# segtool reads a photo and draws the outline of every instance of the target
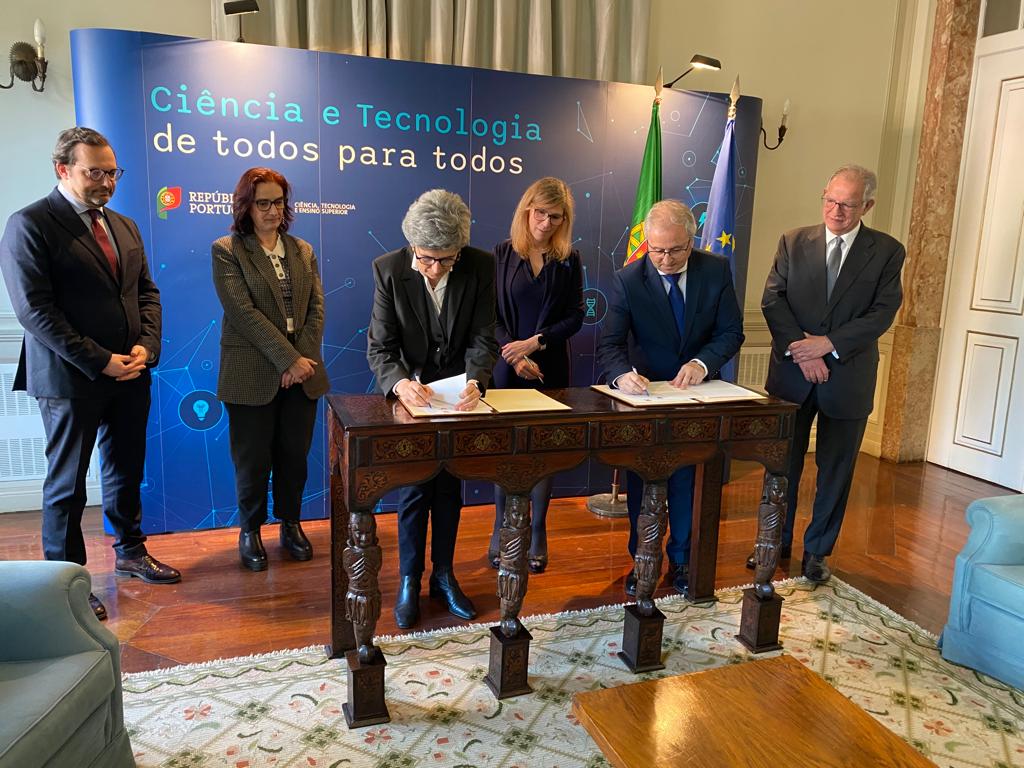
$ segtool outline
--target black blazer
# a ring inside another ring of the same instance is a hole
[[[138,343],[149,351],[154,366],[161,347],[161,311],[159,292],[150,275],[139,230],[132,220],[106,207],[105,212],[119,255],[119,280],[114,279],[104,255],[88,228],[56,187],[48,196],[11,215],[0,243],[0,264],[16,316],[26,331],[13,389],[26,391],[32,396],[66,398],[100,396],[132,384],[149,386],[148,368],[133,382],[118,382],[102,374],[113,353],[126,354]]]
[[[724,257],[694,249],[688,259],[685,301],[685,337],[680,339],[663,279],[647,257],[616,271],[613,277],[612,288],[598,346],[598,361],[609,385],[619,376],[635,367],[641,375],[655,381],[672,380],[687,361],[698,358],[708,367],[708,379],[717,376],[722,366],[738,352],[743,342],[742,317],[735,293],[730,266]]]
[[[544,334],[546,348],[531,356],[543,370],[545,387],[566,387],[570,385],[569,339],[581,329],[584,316],[582,266],[579,252],[574,248],[566,260],[546,265],[544,294],[534,333]],[[528,265],[512,247],[510,239],[495,246],[497,309],[496,337],[499,347],[516,340],[512,333],[518,326],[519,315],[517,306],[512,297],[512,283],[517,269],[529,269]],[[539,382],[519,380],[512,368],[499,358],[494,369],[496,386],[519,385],[533,387]]]
[[[421,372],[423,383],[465,373],[469,379],[476,379],[483,391],[487,387],[498,351],[494,333],[495,322],[494,259],[490,253],[467,246],[461,250],[459,260],[449,273],[441,321],[446,341],[440,351],[441,366],[424,370],[432,354],[432,338],[428,313],[434,311],[424,290],[423,276],[412,267],[413,251],[407,247],[382,255],[373,261],[375,287],[373,306],[367,334],[367,359],[381,392],[391,397],[395,383]]]
[[[891,236],[862,225],[841,268],[830,301],[826,302],[826,250],[824,224],[787,231],[781,237],[773,265],[766,282],[761,307],[772,335],[772,352],[766,384],[769,394],[801,404],[810,392],[812,386],[786,352],[789,344],[803,338],[805,333],[828,336],[838,353],[838,360],[831,353],[823,358],[830,371],[828,381],[816,386],[820,411],[833,418],[867,418],[872,409],[879,356],[877,339],[891,326],[902,300],[901,269],[906,255],[903,246]]]

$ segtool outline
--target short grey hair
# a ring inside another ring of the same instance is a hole
[[[876,174],[871,170],[859,165],[853,164],[846,164],[834,171],[829,178],[826,184],[826,188],[836,177],[843,176],[855,178],[862,183],[864,191],[863,196],[863,204],[875,199],[878,183]]]
[[[690,208],[677,199],[665,199],[654,204],[648,212],[644,222],[645,233],[656,226],[684,226],[691,239],[695,235],[697,228],[696,221]]]
[[[77,145],[82,144],[99,147],[110,146],[109,141],[99,132],[87,127],[76,126],[60,132],[52,157],[56,175],[56,164],[71,164],[74,159],[74,150]]]
[[[434,250],[451,251],[460,249],[468,244],[469,240],[471,213],[469,208],[458,194],[442,189],[433,189],[421,194],[410,206],[402,222],[403,234],[410,245]]]

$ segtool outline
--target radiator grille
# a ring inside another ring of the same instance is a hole
[[[44,478],[46,473],[45,442],[42,437],[35,438],[16,438],[0,439],[0,481],[39,479]]]

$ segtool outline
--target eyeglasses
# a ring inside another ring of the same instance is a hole
[[[125,171],[124,169],[118,167],[113,169],[87,168],[78,166],[83,168],[83,173],[93,181],[101,181],[105,176],[112,181],[116,181],[122,177]]]
[[[258,199],[254,200],[254,204],[258,210],[265,212],[269,211],[272,206],[280,210],[285,209],[285,199],[282,197],[272,200],[268,199]]]
[[[564,214],[560,213],[553,213],[541,208],[533,208],[532,210],[534,219],[539,223],[544,222],[545,220],[549,221],[554,225],[559,225],[565,219]]]
[[[459,252],[449,257],[436,258],[427,256],[420,256],[418,252],[414,249],[414,258],[428,268],[429,267],[438,264],[446,268],[452,267],[459,260]]]
[[[848,213],[862,207],[864,203],[850,203],[842,202],[826,196],[823,196],[821,199],[826,208],[830,209],[838,207],[841,213]]]
[[[648,247],[648,252],[650,255],[674,257],[680,255],[689,250],[690,250],[692,243],[688,243],[686,246],[677,246],[670,249],[654,248]]]

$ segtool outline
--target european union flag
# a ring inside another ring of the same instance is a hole
[[[700,247],[704,250],[724,255],[729,258],[730,264],[734,264],[735,244],[735,171],[737,164],[735,142],[735,118],[729,118],[727,122],[711,187]]]
[[[701,249],[728,257],[735,278],[735,199],[735,173],[737,165],[735,142],[735,110],[730,108],[730,116],[727,121],[710,192],[706,215],[702,233]],[[737,375],[737,362],[735,358],[722,367],[721,375],[724,380],[735,382]]]

